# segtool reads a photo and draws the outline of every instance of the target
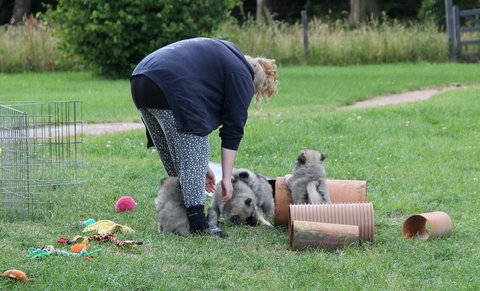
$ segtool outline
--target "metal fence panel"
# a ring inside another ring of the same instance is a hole
[[[44,217],[57,202],[63,201],[73,195],[69,186],[74,186],[81,182],[81,171],[83,163],[82,137],[83,139],[82,107],[80,101],[64,101],[60,102],[12,103],[0,105],[0,218],[8,219]]]

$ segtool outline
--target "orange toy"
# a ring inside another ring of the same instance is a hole
[[[28,278],[28,277],[25,272],[24,272],[20,270],[12,269],[6,271],[2,274],[0,276],[5,278],[17,281],[29,281],[33,279]]]
[[[79,253],[83,250],[87,250],[88,248],[85,244],[79,243],[81,244],[75,244],[70,247],[71,251],[75,253]]]

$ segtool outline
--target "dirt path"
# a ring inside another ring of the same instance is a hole
[[[354,104],[343,107],[346,108],[362,108],[375,107],[389,105],[401,104],[415,102],[419,101],[426,100],[437,94],[445,92],[449,90],[456,89],[462,87],[459,85],[452,85],[447,87],[437,88],[433,88],[402,93],[380,96],[376,97],[366,100],[354,103]]]
[[[91,124],[85,123],[83,126],[83,133],[86,134],[92,135],[96,135],[115,132],[126,131],[136,129],[144,128],[144,127],[143,123],[129,122],[118,122],[114,123],[99,123]]]
[[[437,88],[433,88],[408,92],[396,94],[374,97],[374,98],[354,103],[354,104],[342,107],[345,109],[352,108],[362,108],[375,107],[389,105],[401,104],[426,100],[437,94],[453,89],[460,88],[460,85],[452,85],[447,87]],[[143,123],[125,122],[116,122],[118,123],[91,124],[85,123],[83,126],[83,134],[95,135],[137,129],[144,128]]]

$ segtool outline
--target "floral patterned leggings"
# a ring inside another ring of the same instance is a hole
[[[169,176],[179,177],[184,203],[187,208],[199,205],[205,205],[205,183],[206,173],[210,156],[210,146],[208,136],[199,136],[187,133],[179,132],[176,127],[175,119],[171,110],[151,108],[140,108],[139,110],[143,120],[151,137],[166,171]]]

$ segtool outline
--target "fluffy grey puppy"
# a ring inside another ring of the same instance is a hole
[[[170,232],[185,235],[190,234],[190,225],[188,220],[186,207],[184,206],[178,177],[168,177],[162,180],[158,194],[155,200],[155,212],[158,230],[160,232]]]
[[[287,185],[291,192],[293,201],[296,204],[304,203],[319,204],[331,203],[331,202],[326,182],[326,172],[323,163],[325,156],[321,153],[315,150],[309,149],[303,149],[298,156],[296,165],[291,175],[285,175]]]
[[[232,179],[233,191],[232,198],[226,202],[222,200],[222,190],[221,183],[217,183],[217,188],[213,196],[211,205],[208,210],[207,221],[212,226],[218,226],[219,217],[221,217],[233,224],[237,225],[246,224],[251,226],[255,226],[258,224],[265,226],[273,227],[261,214],[257,206],[257,198],[252,189],[245,182],[234,176]]]
[[[255,204],[262,210],[265,215],[269,216],[273,215],[274,209],[273,189],[268,180],[264,175],[252,171],[244,168],[234,170],[233,176],[246,183],[253,191],[257,199]]]

